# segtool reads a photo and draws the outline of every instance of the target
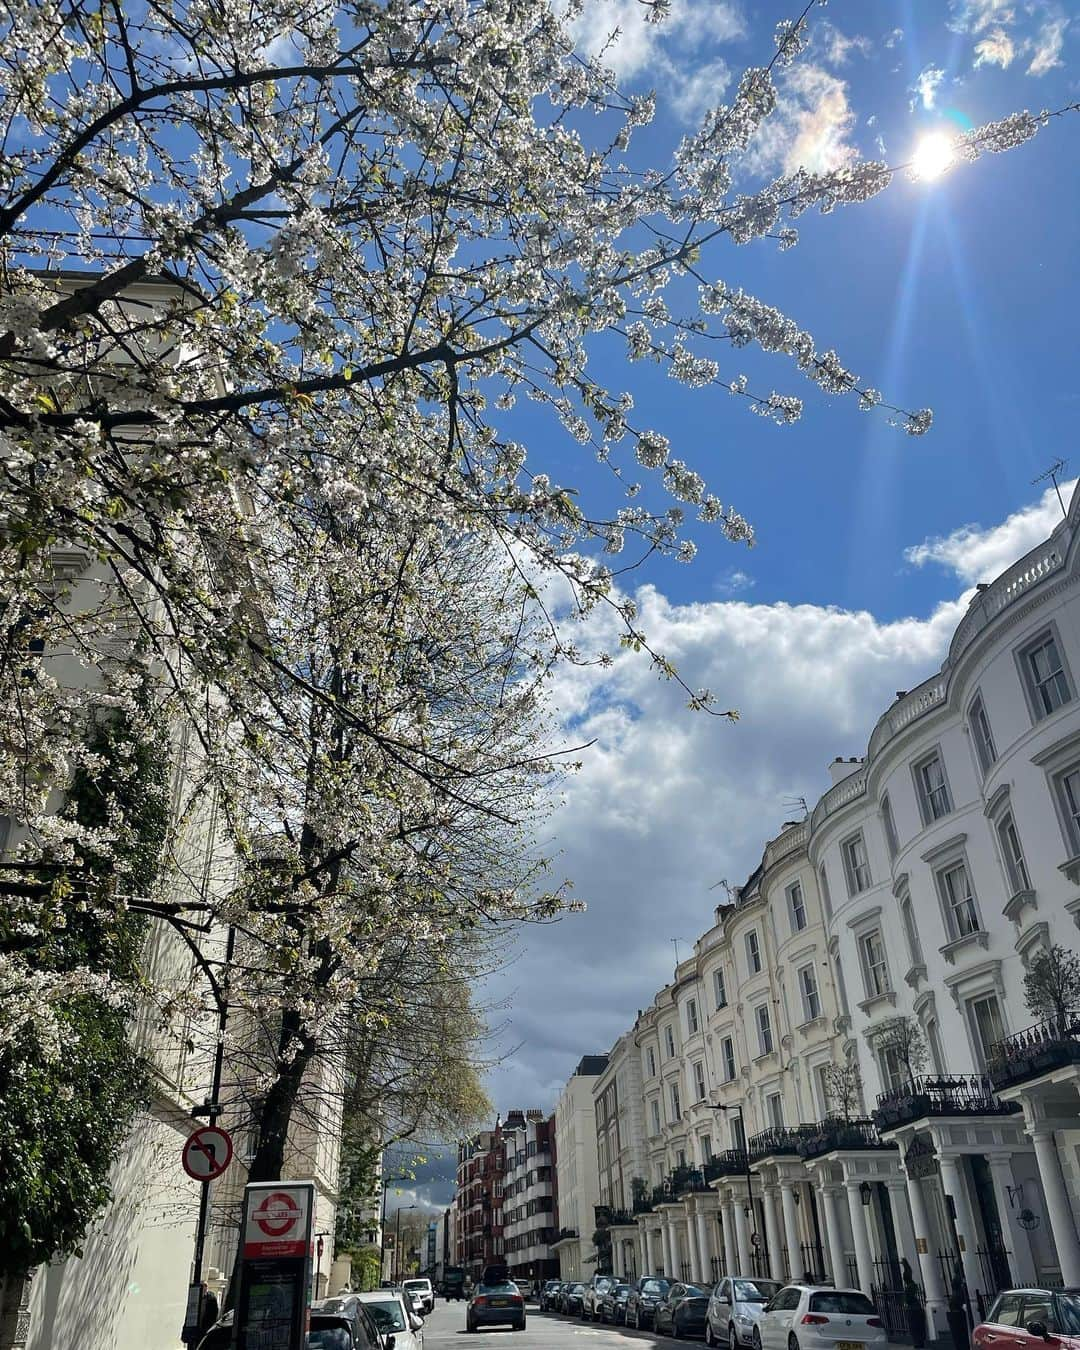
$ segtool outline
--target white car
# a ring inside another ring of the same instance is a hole
[[[407,1294],[398,1289],[381,1289],[357,1294],[358,1299],[365,1307],[385,1342],[390,1335],[394,1337],[394,1350],[423,1350],[423,1320],[412,1307],[407,1306],[410,1300]]]
[[[753,1350],[883,1350],[887,1343],[886,1331],[872,1301],[859,1290],[797,1284],[784,1286],[762,1310],[752,1332]]]
[[[753,1329],[766,1305],[775,1297],[782,1287],[777,1281],[735,1275],[725,1277],[714,1288],[710,1297],[705,1332],[706,1344],[711,1347],[719,1345],[734,1350],[751,1345]]]
[[[426,1277],[407,1278],[402,1282],[402,1286],[409,1295],[420,1295],[423,1314],[429,1314],[434,1310],[435,1302],[435,1294],[431,1280]]]

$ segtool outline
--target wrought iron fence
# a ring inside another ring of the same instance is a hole
[[[925,1116],[943,1116],[969,1114],[988,1115],[1013,1113],[1019,1109],[1016,1103],[1001,1101],[995,1093],[989,1076],[981,1074],[918,1075],[878,1095],[874,1117],[880,1127]]]
[[[1080,1008],[1059,1016],[1054,1016],[1003,1039],[992,1047],[989,1068],[991,1080],[997,1086],[1024,1079],[1049,1068],[1080,1061]]]
[[[847,1255],[845,1260],[846,1272],[846,1277],[849,1287],[856,1289],[860,1288],[859,1274],[857,1262],[854,1256]]]
[[[818,1283],[824,1275],[825,1264],[822,1246],[818,1243],[802,1243],[799,1248],[801,1269],[800,1276],[805,1283]]]
[[[683,1283],[690,1283],[692,1272],[691,1264],[687,1261],[680,1264],[679,1270],[680,1278]]]
[[[750,1258],[752,1276],[756,1278],[767,1278],[769,1274],[768,1266],[765,1253],[761,1248],[756,1248],[752,1250]]]
[[[713,1284],[719,1283],[722,1278],[722,1263],[719,1257],[715,1256],[710,1259],[710,1267]]]

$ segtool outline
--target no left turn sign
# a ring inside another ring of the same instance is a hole
[[[233,1144],[228,1132],[216,1126],[206,1126],[195,1131],[185,1142],[182,1152],[182,1165],[186,1173],[194,1179],[205,1182],[220,1176],[227,1168],[233,1156]]]

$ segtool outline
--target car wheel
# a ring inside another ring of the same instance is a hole
[[[762,1350],[762,1342],[759,1330],[755,1325],[752,1335],[752,1342],[753,1350]]]
[[[728,1341],[727,1339],[728,1350],[739,1350],[738,1339],[734,1323],[730,1323],[728,1329]],[[760,1337],[754,1340],[755,1350],[760,1350]]]
[[[789,1334],[788,1341],[788,1350],[800,1350],[798,1339],[794,1334]]]
[[[707,1320],[706,1322],[704,1336],[706,1346],[711,1349],[714,1344],[711,1327],[711,1323]]]
[[[468,1319],[466,1328],[468,1333],[472,1334],[475,1333],[476,1328],[471,1319]]]

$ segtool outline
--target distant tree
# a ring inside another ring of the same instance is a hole
[[[904,1068],[909,1082],[925,1069],[927,1057],[926,1041],[921,1027],[915,1018],[907,1015],[900,1015],[887,1022],[875,1039],[875,1047],[880,1051],[893,1050]]]
[[[1060,1027],[1065,1024],[1070,1014],[1080,1008],[1080,955],[1056,944],[1042,951],[1032,959],[1024,978],[1024,994],[1027,1007],[1032,1016],[1040,1020],[1052,1018]]]
[[[824,1085],[827,1105],[831,1115],[835,1118],[848,1122],[858,1117],[862,1109],[862,1081],[858,1066],[854,1061],[840,1065],[830,1065],[823,1072]]]

